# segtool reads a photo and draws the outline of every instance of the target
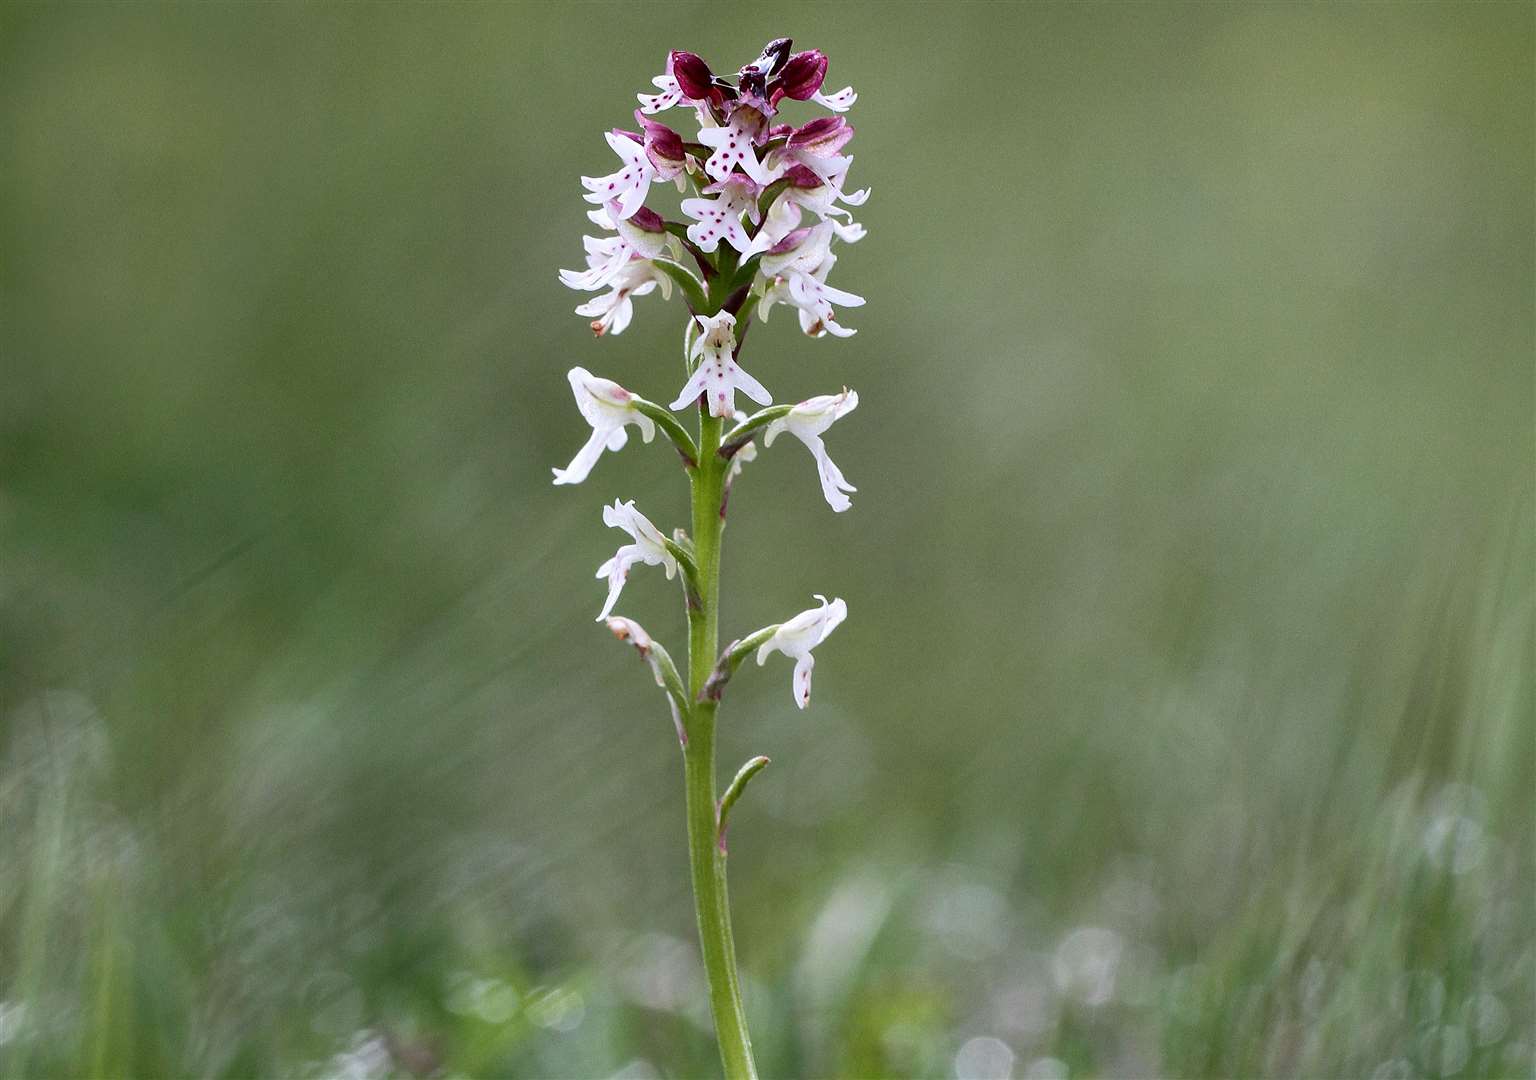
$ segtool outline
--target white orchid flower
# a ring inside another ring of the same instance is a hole
[[[657,269],[651,259],[631,258],[608,283],[610,291],[577,307],[575,313],[592,320],[591,325],[594,334],[599,337],[609,333],[616,335],[621,334],[631,322],[633,315],[632,298],[650,293],[659,285],[664,299],[670,299],[672,279]]]
[[[863,297],[826,285],[826,277],[838,259],[830,251],[833,223],[823,222],[815,227],[793,231],[761,257],[760,268],[768,281],[758,308],[759,313],[765,322],[770,310],[776,303],[786,303],[797,308],[803,333],[818,338],[827,333],[840,337],[850,337],[857,331],[837,324],[834,304],[846,307],[863,306]]]
[[[718,417],[730,417],[735,410],[734,396],[737,388],[761,405],[771,404],[773,398],[764,386],[739,366],[733,355],[736,344],[734,332],[735,318],[730,312],[721,312],[714,316],[694,316],[701,331],[691,346],[690,358],[698,360],[698,366],[676,399],[669,407],[674,410],[686,408],[704,394],[709,414]]]
[[[821,437],[833,422],[857,408],[858,396],[856,392],[845,388],[841,394],[817,396],[797,404],[784,416],[771,422],[764,433],[763,442],[769,447],[780,432],[787,431],[801,441],[811,452],[815,461],[824,497],[835,512],[844,512],[852,506],[847,494],[858,490],[846,480],[839,468],[830,458]]]
[[[624,587],[630,567],[637,563],[663,566],[669,580],[675,576],[678,568],[676,560],[668,550],[663,536],[653,523],[636,509],[633,500],[621,503],[616,499],[613,505],[604,507],[603,520],[606,526],[623,529],[635,542],[621,546],[611,558],[602,564],[595,576],[608,579],[609,589],[607,599],[596,621],[607,620]]]
[[[587,269],[583,271],[561,269],[559,273],[560,281],[569,288],[592,291],[610,285],[635,260],[652,260],[662,255],[667,248],[668,236],[663,219],[648,208],[640,207],[627,218],[617,218],[618,208],[612,204],[589,211],[588,217],[601,227],[615,229],[617,235],[602,237],[583,236],[583,245],[586,253]]]
[[[682,100],[682,94],[676,79],[671,74],[663,74],[652,79],[653,85],[657,87],[659,92],[655,94],[638,93],[636,96],[640,103],[640,111],[647,115],[653,115],[671,108]]]
[[[705,193],[719,193],[719,198],[692,198],[683,200],[680,205],[682,212],[695,221],[687,227],[687,235],[703,252],[713,253],[723,239],[739,252],[748,253],[753,244],[740,219],[744,211],[754,224],[759,220],[757,201],[760,188],[747,177],[734,174],[725,180],[706,186]]]
[[[840,155],[839,151],[852,139],[855,129],[840,116],[819,118],[788,132],[783,143],[768,153],[767,160],[776,177],[795,164],[800,164],[840,189],[851,164],[851,158]]]
[[[602,205],[616,203],[615,219],[622,220],[630,218],[641,208],[651,183],[658,178],[658,172],[648,156],[643,141],[627,132],[616,129],[605,133],[605,139],[624,164],[619,171],[600,177],[581,177],[581,182],[588,190],[585,200]]]
[[[732,455],[725,482],[728,487],[741,473],[745,464],[756,460],[758,453],[756,443],[749,441]],[[738,416],[745,415],[738,412]]]
[[[716,182],[725,181],[738,166],[757,185],[765,186],[773,181],[781,170],[758,160],[755,144],[764,133],[765,120],[762,114],[752,107],[743,105],[733,110],[725,126],[700,128],[697,141],[714,150],[704,165],[705,173]]]
[[[655,436],[655,423],[633,407],[634,395],[617,383],[593,375],[579,365],[568,372],[568,377],[578,408],[593,430],[592,434],[565,469],[553,468],[554,484],[559,485],[581,483],[589,474],[604,449],[615,451],[622,449],[629,439],[624,427],[632,423],[639,428],[644,442],[649,443]]]
[[[846,618],[847,610],[845,602],[840,598],[828,602],[823,595],[814,594],[821,603],[820,607],[807,610],[778,626],[770,638],[759,647],[756,661],[760,667],[771,653],[779,652],[796,660],[793,674],[792,691],[797,707],[804,709],[809,702],[814,661],[812,650],[829,636],[834,629]]]

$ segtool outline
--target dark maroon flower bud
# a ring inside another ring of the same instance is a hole
[[[854,129],[840,116],[831,116],[816,119],[800,127],[788,137],[786,147],[799,150],[818,156],[832,156],[853,137]]]
[[[665,232],[665,221],[660,215],[647,207],[643,206],[628,219],[628,223],[646,232],[657,233]]]
[[[651,119],[637,108],[634,115],[644,131],[643,143],[648,158],[663,178],[670,179],[680,171],[685,161],[684,145],[680,134],[666,125]]]
[[[695,101],[709,99],[714,88],[714,76],[709,67],[701,57],[690,52],[675,50],[669,54],[669,71],[677,81],[684,96]]]
[[[766,114],[771,114],[776,97],[770,93],[771,81],[787,63],[790,38],[781,38],[769,43],[757,59],[740,69],[738,76],[739,93],[743,99],[749,102]]]
[[[794,130],[793,126],[788,124],[780,124],[769,127],[766,133],[766,139],[783,138],[787,138]]]
[[[778,94],[796,100],[807,100],[820,89],[824,81],[828,66],[828,59],[819,49],[798,53],[790,58],[777,78],[775,87],[771,88],[776,102]]]

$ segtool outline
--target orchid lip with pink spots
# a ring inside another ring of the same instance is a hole
[[[730,312],[721,312],[715,316],[695,316],[701,332],[691,348],[691,358],[697,360],[697,367],[677,398],[669,407],[675,410],[687,408],[702,397],[710,416],[729,417],[735,412],[735,392],[739,389],[758,404],[766,406],[772,403],[772,397],[766,388],[739,365],[734,357],[737,342],[734,334],[735,318]]]

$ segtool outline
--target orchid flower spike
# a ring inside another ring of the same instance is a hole
[[[817,396],[797,404],[784,416],[771,422],[764,433],[764,444],[770,446],[779,433],[787,431],[801,441],[811,452],[815,460],[824,497],[835,512],[842,512],[851,508],[851,501],[845,493],[858,491],[846,479],[836,464],[830,459],[821,436],[836,420],[853,411],[858,406],[858,394],[845,387],[841,394]]]
[[[734,358],[736,343],[734,332],[735,316],[723,311],[714,316],[694,316],[701,331],[690,349],[690,359],[698,360],[697,367],[677,398],[669,407],[674,410],[685,409],[701,396],[705,396],[709,415],[728,418],[735,410],[734,395],[737,388],[761,405],[771,404],[772,396],[762,384],[741,368]]]
[[[649,519],[636,509],[633,500],[621,503],[616,499],[613,505],[604,507],[603,520],[606,526],[622,529],[630,535],[634,542],[620,547],[612,558],[602,564],[595,576],[608,579],[609,590],[606,602],[595,621],[604,621],[608,618],[622,591],[631,566],[637,563],[663,566],[669,580],[674,577],[678,569],[676,560],[667,549],[664,536]]]
[[[582,483],[603,453],[626,446],[631,423],[649,443],[659,428],[680,457],[692,496],[691,526],[666,535],[630,501],[603,506],[603,522],[628,535],[596,572],[608,591],[597,620],[637,650],[668,698],[677,734],[687,753],[690,858],[714,1023],[727,1075],[756,1075],[738,996],[717,993],[738,983],[728,919],[712,918],[707,882],[723,883],[727,815],[746,784],[769,760],[754,756],[714,798],[716,708],[729,681],[754,651],[760,667],[775,651],[793,660],[792,695],[799,710],[809,705],[815,650],[847,617],[846,602],[817,595],[819,605],[720,648],[719,554],[732,487],[745,465],[786,431],[811,452],[824,498],[836,513],[850,509],[854,487],[830,458],[823,436],[836,421],[859,406],[851,389],[750,415],[736,412],[737,390],[761,406],[772,405],[771,392],[741,366],[740,347],[752,322],[781,303],[795,308],[805,335],[847,337],[856,332],[837,323],[839,309],[863,306],[863,297],[827,284],[842,247],[867,235],[854,215],[871,192],[848,187],[855,128],[843,115],[858,97],[851,88],[824,94],[829,60],[820,50],[795,52],[788,37],[771,39],[750,63],[717,74],[699,54],[673,49],[660,76],[628,106],[636,130],[613,128],[603,135],[620,166],[606,175],[580,177],[598,234],[583,237],[585,265],[559,272],[562,284],[588,293],[576,309],[598,337],[623,333],[633,319],[634,297],[677,289],[688,310],[682,344],[687,381],[666,409],[578,366],[567,375],[591,436],[565,469],[553,469],[555,484]],[[632,566],[661,566],[670,580],[681,575],[690,629],[687,655],[677,660],[636,621],[614,613]],[[645,204],[655,183],[673,183],[683,197],[660,212]],[[698,410],[697,438],[672,413],[683,409]],[[808,119],[801,114],[805,102],[831,112]]]
[[[569,288],[606,291],[576,308],[598,336],[623,333],[633,316],[632,298],[679,284],[695,313],[711,307],[701,283],[679,265],[685,245],[707,278],[719,267],[722,244],[735,250],[730,263],[748,271],[762,318],[779,302],[797,307],[803,331],[810,336],[850,336],[856,331],[839,325],[833,306],[859,306],[863,299],[826,283],[836,261],[829,242],[854,243],[867,233],[849,211],[869,198],[869,189],[852,190],[845,185],[854,158],[845,151],[856,131],[843,115],[858,98],[851,88],[823,93],[829,58],[819,50],[794,52],[789,38],[775,38],[733,76],[715,73],[701,56],[681,49],[668,53],[664,72],[652,80],[657,92],[637,94],[639,108],[631,111],[640,131],[613,128],[603,135],[621,166],[609,175],[581,178],[593,220],[618,235],[585,238],[587,269],[561,270],[561,279]],[[700,189],[681,201],[679,220],[667,220],[644,204],[653,183],[671,181],[683,192],[691,176]],[[680,105],[691,106],[699,126],[687,133],[661,122],[656,115]],[[780,108],[797,102],[816,102],[832,112],[807,121],[780,115]],[[711,393],[709,411],[719,416],[720,401]],[[815,216],[814,228],[800,227],[806,213]],[[706,379],[721,375],[712,365]]]
[[[815,594],[822,606],[804,611],[777,627],[770,638],[757,649],[757,664],[762,666],[770,654],[776,651],[795,659],[792,690],[797,707],[804,709],[810,700],[811,682],[814,665],[813,649],[828,637],[847,616],[846,604],[840,597],[829,603],[823,595]]]
[[[628,438],[625,426],[632,423],[639,428],[644,442],[649,443],[655,436],[655,423],[633,407],[634,395],[617,383],[593,375],[583,367],[574,367],[568,373],[568,379],[581,414],[593,428],[592,434],[565,469],[553,468],[554,484],[558,485],[579,483],[586,479],[604,449],[616,451],[626,445]]]

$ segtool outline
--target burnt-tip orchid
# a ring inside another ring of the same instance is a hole
[[[690,359],[698,362],[695,370],[670,408],[674,410],[685,408],[701,398],[705,400],[709,414],[715,417],[729,417],[735,410],[735,391],[739,389],[759,405],[770,405],[772,396],[761,383],[740,367],[735,358],[737,341],[734,335],[735,318],[731,313],[723,311],[714,316],[694,316],[700,331],[690,350]]]
[[[794,661],[793,697],[800,710],[809,704],[814,651],[846,617],[846,603],[838,598],[720,648],[720,549],[733,491],[748,482],[742,468],[787,431],[806,446],[814,459],[823,496],[835,512],[848,511],[854,488],[828,454],[823,437],[832,424],[858,407],[852,390],[775,407],[770,390],[741,365],[741,348],[752,325],[781,303],[796,308],[806,335],[848,337],[855,331],[838,323],[838,309],[863,306],[863,297],[827,283],[842,247],[866,236],[851,211],[866,202],[870,190],[848,187],[854,129],[843,115],[858,98],[851,88],[823,94],[830,61],[820,50],[793,51],[790,39],[778,37],[732,75],[716,74],[700,55],[678,49],[667,54],[664,70],[628,109],[639,131],[611,127],[603,136],[620,167],[604,175],[579,178],[597,234],[583,237],[585,266],[558,273],[563,285],[592,294],[575,309],[599,338],[619,335],[632,324],[636,296],[680,294],[685,304],[682,388],[666,408],[577,366],[567,376],[591,435],[566,468],[553,470],[556,485],[585,482],[604,451],[623,448],[632,424],[649,443],[659,428],[676,451],[690,486],[689,528],[665,532],[628,501],[604,506],[603,521],[629,537],[596,572],[608,587],[598,620],[637,649],[666,695],[683,754],[690,859],[701,944],[715,1028],[728,1079],[755,1077],[725,894],[726,820],[746,785],[768,761],[752,757],[722,792],[715,783],[714,728],[725,688],[747,657],[782,653]],[[685,671],[637,621],[614,613],[632,567],[654,565],[679,582],[689,631]],[[751,415],[736,411],[738,391],[762,408]],[[690,433],[673,413],[686,409],[696,417],[697,433]]]
[[[631,567],[637,563],[663,566],[669,580],[675,576],[679,564],[668,549],[665,538],[651,521],[636,508],[633,500],[622,503],[615,499],[614,505],[603,508],[604,525],[621,529],[630,535],[633,542],[621,546],[614,555],[599,567],[595,577],[608,579],[608,592],[606,601],[595,621],[607,620],[622,591]]]
[[[831,460],[821,437],[834,422],[858,407],[858,394],[846,388],[839,394],[814,397],[794,406],[783,416],[770,422],[763,436],[764,445],[769,447],[780,433],[786,431],[793,435],[809,449],[815,461],[824,497],[834,512],[844,512],[852,506],[847,494],[858,491],[846,479],[836,464]]]
[[[769,220],[754,239],[754,249],[766,251],[798,227],[802,218],[802,209],[811,213],[820,221],[830,223],[834,236],[847,243],[855,243],[864,236],[864,227],[853,220],[848,206],[861,206],[869,194],[868,188],[849,194],[804,165],[796,164],[785,172],[783,178],[787,186],[769,211]]]
[[[581,177],[582,184],[589,192],[584,198],[590,202],[613,207],[612,214],[616,220],[627,220],[642,207],[652,181],[658,178],[658,173],[649,156],[643,139],[625,131],[616,129],[605,133],[605,139],[621,160],[623,166],[613,173],[600,177]]]
[[[628,438],[625,426],[632,424],[639,428],[643,441],[649,443],[655,436],[655,423],[635,408],[635,396],[614,381],[592,375],[587,369],[578,366],[568,371],[568,379],[579,410],[592,428],[592,434],[565,469],[552,468],[555,485],[578,484],[585,480],[604,450],[618,451],[626,445]]]
[[[660,287],[664,299],[670,299],[672,279],[658,270],[653,260],[631,259],[607,283],[609,291],[575,308],[577,314],[592,319],[591,327],[595,335],[600,337],[607,333],[620,334],[628,327],[633,315],[632,297],[645,295]]]
[[[651,119],[641,110],[636,109],[634,114],[643,131],[641,138],[646,156],[660,180],[674,180],[679,191],[685,190],[684,174],[686,167],[687,157],[681,136],[674,130],[666,125]]]
[[[731,174],[726,178],[703,188],[704,193],[717,194],[717,198],[696,198],[681,200],[680,209],[685,215],[696,220],[686,228],[688,237],[704,253],[714,253],[723,240],[740,253],[751,251],[753,240],[742,220],[742,215],[746,214],[748,223],[755,225],[759,220],[758,200],[759,188],[752,180],[739,174]]]
[[[803,165],[824,179],[846,176],[848,159],[838,153],[853,137],[855,129],[841,116],[819,117],[797,129],[790,129],[784,135],[784,143],[769,153],[768,158],[777,169],[786,169],[795,164]]]
[[[792,692],[797,707],[803,709],[808,705],[811,693],[812,674],[815,662],[811,651],[826,639],[847,616],[847,605],[840,597],[829,603],[824,595],[814,594],[820,605],[802,612],[773,629],[771,635],[758,648],[756,656],[758,666],[765,664],[768,656],[776,651],[796,661],[792,677]]]
[[[589,219],[601,227],[615,230],[615,235],[603,237],[582,237],[587,259],[587,269],[583,271],[561,270],[559,274],[562,283],[573,289],[592,290],[603,288],[622,272],[631,261],[655,260],[667,250],[669,238],[662,218],[642,205],[626,217],[617,217],[616,203],[589,212]]]
[[[758,185],[765,186],[773,181],[777,171],[758,159],[756,147],[767,127],[765,116],[752,106],[738,103],[725,127],[703,128],[698,134],[698,142],[714,150],[703,166],[707,175],[718,183],[726,179],[738,168]]]
[[[855,329],[841,326],[836,320],[834,306],[857,307],[866,303],[863,297],[829,286],[825,280],[838,259],[829,249],[835,223],[827,221],[813,227],[792,232],[762,256],[760,264],[769,281],[763,291],[759,311],[765,322],[774,303],[785,303],[798,309],[801,328],[808,336],[819,337],[829,333],[838,337],[849,337],[857,333]]]

